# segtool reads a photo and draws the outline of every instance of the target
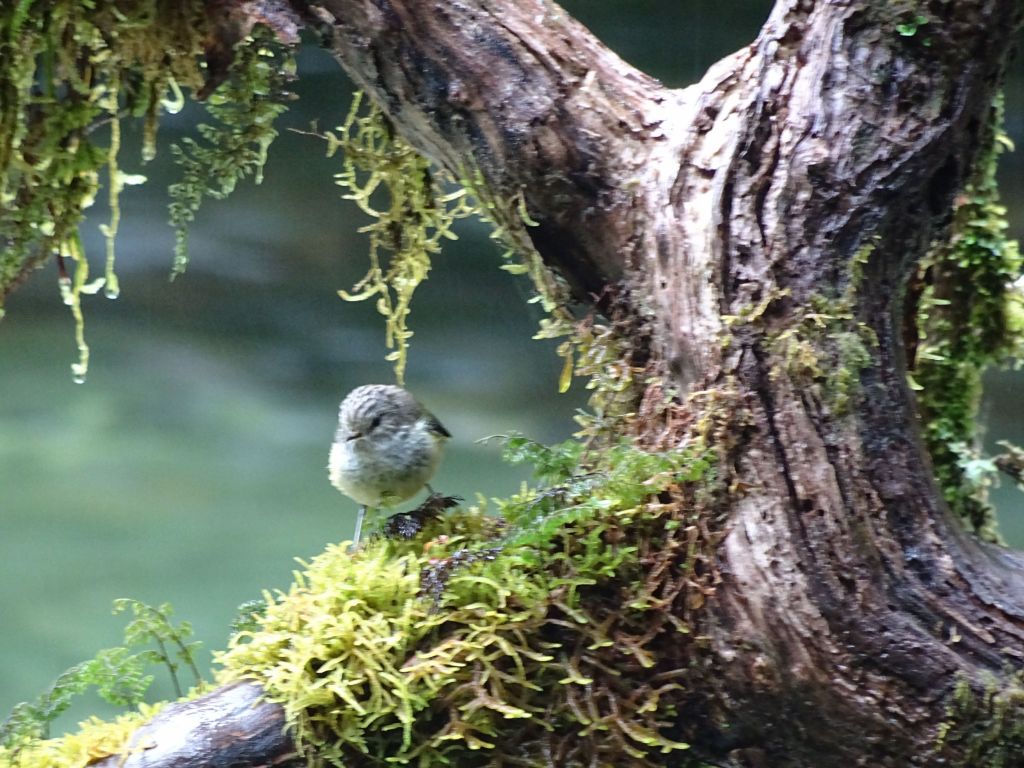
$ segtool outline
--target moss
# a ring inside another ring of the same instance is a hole
[[[871,361],[869,348],[878,344],[869,326],[855,319],[851,300],[846,298],[829,301],[821,297],[812,297],[810,310],[802,313],[783,331],[772,334],[769,347],[781,360],[781,366],[772,370],[772,377],[787,374],[796,386],[812,392],[838,416],[849,414],[860,391],[860,373]]]
[[[651,454],[623,444],[596,456],[579,455],[578,443],[550,449],[519,438],[510,441],[509,452],[537,462],[548,485],[495,502],[505,521],[485,515],[482,506],[433,521],[412,541],[375,540],[355,553],[338,544],[305,566],[288,593],[264,596],[269,606],[257,629],[240,633],[221,657],[221,680],[256,679],[283,707],[299,747],[315,761],[336,764],[460,765],[607,764],[661,766],[667,754],[684,750],[686,660],[694,641],[688,619],[714,587],[708,552],[715,540],[701,519],[698,489],[714,475],[712,464],[696,448]],[[488,553],[449,570],[439,602],[424,594],[425,576],[464,551]],[[678,754],[672,764],[687,764]]]
[[[952,240],[933,250],[920,267],[916,280],[921,295],[917,305],[916,330],[920,339],[911,371],[911,385],[917,389],[923,432],[944,497],[955,514],[971,529],[987,539],[998,540],[995,517],[986,497],[991,475],[977,445],[978,410],[982,391],[982,374],[987,367],[1018,355],[1021,337],[1020,296],[1012,287],[1022,270],[1021,256],[1016,242],[1006,237],[1006,210],[999,202],[996,174],[997,158],[1009,144],[998,128],[1001,124],[1001,103],[994,108],[988,150],[980,157],[974,179],[956,201]]]
[[[71,371],[76,381],[85,380],[90,353],[84,335],[82,297],[103,290],[112,299],[120,293],[115,267],[114,242],[120,222],[119,197],[124,186],[144,182],[143,176],[123,173],[120,161],[121,120],[136,119],[143,121],[142,162],[156,155],[156,126],[161,113],[181,109],[183,87],[197,91],[203,86],[203,46],[211,37],[203,1],[176,3],[159,0],[74,2],[70,0],[36,3],[23,0],[0,6],[0,236],[5,244],[0,259],[0,302],[34,268],[51,256],[57,259],[61,293],[74,318],[79,356]],[[176,263],[183,263],[183,231],[203,194],[226,193],[240,175],[253,172],[262,162],[281,89],[261,55],[268,47],[257,35],[245,44],[232,80],[208,102],[221,128],[200,129],[213,146],[204,153],[189,152],[197,144],[186,145],[183,156],[198,159],[201,169],[190,177],[188,164],[171,213],[180,239]],[[101,230],[108,241],[103,275],[92,280],[78,230],[86,212],[98,197],[105,172],[111,215]]]
[[[237,47],[225,81],[208,97],[205,104],[210,121],[198,126],[199,141],[188,136],[171,148],[175,161],[181,168],[181,179],[169,187],[169,220],[175,230],[174,275],[184,272],[188,259],[188,229],[205,198],[222,199],[230,195],[240,180],[251,177],[257,185],[262,182],[262,172],[270,145],[277,136],[273,121],[287,109],[283,101],[289,97],[286,87],[294,74],[295,64],[290,50],[275,42],[273,31],[258,26],[244,43]]]
[[[149,705],[143,704],[135,711],[122,715],[111,721],[105,721],[93,717],[79,724],[79,729],[60,738],[37,741],[12,749],[0,747],[0,766],[7,768],[83,768],[108,756],[131,753],[131,738],[137,728],[149,720],[159,712],[163,704]]]
[[[724,316],[726,326],[733,332],[744,332],[752,328],[765,340],[765,347],[773,357],[769,375],[774,381],[786,375],[796,387],[812,394],[838,417],[850,413],[860,390],[860,371],[868,365],[871,359],[869,348],[878,345],[874,333],[866,324],[856,319],[854,308],[855,294],[863,266],[870,252],[869,247],[858,251],[852,262],[850,284],[840,297],[828,297],[818,294],[810,297],[807,309],[792,313],[780,324],[776,310],[789,301],[789,290],[771,291],[759,303],[746,306],[741,314]],[[731,338],[722,345],[727,349],[732,343]]]
[[[627,290],[623,285],[608,285],[600,301],[600,316],[594,308],[582,318],[575,314],[567,285],[555,272],[547,268],[524,229],[536,225],[526,208],[525,198],[520,194],[508,199],[500,199],[492,195],[482,173],[477,169],[463,170],[458,179],[471,195],[471,205],[479,219],[492,227],[491,238],[503,245],[504,271],[529,277],[535,291],[528,303],[539,304],[545,313],[534,340],[559,340],[555,353],[564,360],[557,391],[563,393],[569,390],[575,378],[583,378],[590,393],[587,410],[578,413],[576,419],[582,429],[576,435],[589,440],[600,440],[602,435],[625,433],[634,419],[645,387],[655,382],[656,366],[650,360],[650,324],[637,314],[637,303],[626,296]]]
[[[565,284],[545,265],[524,230],[537,224],[530,217],[522,194],[502,198],[493,194],[481,170],[468,164],[455,176],[431,163],[399,136],[381,108],[357,91],[345,123],[335,132],[308,132],[325,140],[329,157],[341,149],[343,165],[336,182],[346,190],[345,198],[354,201],[373,221],[359,230],[370,235],[369,271],[351,290],[338,292],[347,301],[374,300],[379,313],[385,318],[385,343],[399,383],[403,380],[412,332],[408,323],[414,291],[429,275],[432,258],[439,254],[444,239],[456,239],[452,228],[459,219],[474,216],[492,228],[490,236],[504,248],[502,270],[530,278],[536,292],[529,303],[539,303],[546,314],[534,339],[560,339],[556,352],[565,361],[558,385],[559,392],[567,392],[575,376],[586,378],[591,395],[588,411],[577,416],[584,436],[595,437],[630,418],[645,385],[647,330],[632,317],[634,313],[620,310],[611,291],[603,298],[605,318],[574,316]]]
[[[89,361],[82,331],[81,295],[99,290],[104,281],[115,296],[117,287],[112,250],[108,249],[105,279],[90,282],[77,227],[99,192],[101,170],[108,169],[112,218],[105,232],[112,241],[118,227],[118,193],[131,180],[118,169],[121,112],[156,112],[171,82],[198,85],[201,81],[199,63],[204,22],[201,3],[182,4],[174,8],[154,1],[125,5],[112,2],[81,3],[60,1],[47,4],[46,12],[29,2],[8,3],[0,13],[0,163],[0,231],[6,244],[0,260],[0,301],[34,264],[55,253],[61,261],[62,292],[75,317],[79,359],[73,372],[77,379],[83,378]],[[68,277],[65,263],[76,264],[74,279]]]
[[[698,617],[717,580],[713,552],[721,538],[713,526],[715,462],[699,436],[678,441],[673,451],[642,451],[627,440],[588,451],[577,441],[549,448],[520,436],[506,442],[506,459],[533,464],[540,485],[442,517],[424,516],[421,530],[410,539],[376,538],[353,553],[345,543],[332,545],[297,572],[291,589],[246,606],[244,623],[219,658],[219,682],[247,679],[261,683],[269,699],[282,703],[291,735],[311,764],[366,764],[490,766],[619,764],[639,768],[692,765],[685,740],[697,713],[685,689],[689,674],[699,674]],[[144,708],[113,723],[87,722],[73,735],[52,740],[20,739],[14,749],[0,750],[0,766],[84,766],[98,757],[130,751],[130,734],[153,710]],[[152,609],[145,609],[128,628],[125,640],[151,625]]]
[[[951,752],[957,755],[959,765],[992,768],[1012,768],[1019,765],[1024,751],[1024,673],[1009,673],[1002,682],[990,674],[976,686],[972,686],[965,677],[958,679],[949,698],[947,706],[947,719],[940,729],[936,742],[935,753],[941,755]]]
[[[328,143],[328,157],[342,149],[342,170],[336,177],[337,184],[346,190],[345,199],[353,200],[373,221],[358,231],[369,234],[370,269],[351,291],[339,291],[339,296],[348,301],[375,300],[377,309],[385,319],[385,340],[398,382],[403,382],[409,343],[413,333],[408,324],[412,298],[416,289],[429,274],[432,257],[440,252],[443,239],[456,239],[452,228],[457,220],[480,212],[466,191],[457,187],[449,175],[435,167],[399,136],[380,108],[357,91],[345,122],[336,133],[328,132],[322,136]]]

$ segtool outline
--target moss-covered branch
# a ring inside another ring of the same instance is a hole
[[[357,764],[382,760],[399,765],[532,765],[549,758],[559,765],[614,764],[655,767],[664,765],[665,755],[686,750],[688,677],[700,654],[696,618],[718,579],[710,554],[718,540],[713,508],[715,465],[702,440],[679,435],[681,445],[672,451],[649,453],[624,443],[581,455],[578,442],[547,448],[517,436],[507,441],[510,459],[533,461],[543,484],[494,503],[502,517],[487,516],[483,505],[431,520],[411,539],[377,538],[355,553],[335,544],[302,568],[288,592],[265,596],[267,609],[218,656],[220,682],[258,682],[267,700],[281,704],[295,746],[313,762]],[[131,742],[120,724],[118,742],[107,742],[108,729],[95,727],[53,742],[20,742],[14,751],[0,750],[0,766],[72,766],[75,760],[55,757],[86,748],[96,755],[113,754]]]

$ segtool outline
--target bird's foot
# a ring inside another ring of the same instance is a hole
[[[447,510],[457,506],[465,500],[459,496],[449,496],[438,493],[431,490],[430,494],[414,512],[429,517],[434,517],[438,516]]]
[[[416,508],[408,512],[395,514],[386,519],[382,528],[383,535],[390,538],[410,539],[421,531],[429,520],[438,518],[447,510],[457,506],[464,500],[457,496],[446,496],[432,491],[429,497]]]

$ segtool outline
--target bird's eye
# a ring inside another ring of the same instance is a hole
[[[376,415],[371,421],[369,425],[369,430],[367,431],[372,431],[376,429],[381,423],[382,419],[382,415]]]

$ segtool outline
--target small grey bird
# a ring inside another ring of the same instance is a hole
[[[440,463],[445,440],[451,436],[444,426],[405,389],[391,385],[363,385],[350,392],[340,404],[338,428],[330,452],[328,468],[330,481],[337,489],[360,504],[353,545],[358,545],[367,509],[392,506],[410,498],[428,483]]]

